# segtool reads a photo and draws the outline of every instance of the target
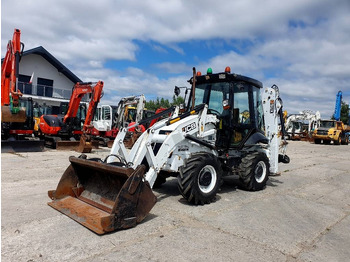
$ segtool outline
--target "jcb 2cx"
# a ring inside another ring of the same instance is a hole
[[[83,155],[79,157],[70,157],[71,164],[64,173],[55,191],[48,191],[52,201],[48,204],[97,233],[102,234],[119,229],[133,227],[145,217],[156,203],[156,198],[151,189],[155,183],[162,184],[168,176],[178,176],[178,188],[182,196],[192,204],[199,205],[210,203],[214,201],[224,176],[238,175],[245,189],[254,191],[263,189],[270,175],[278,173],[278,162],[288,163],[290,158],[285,154],[286,144],[283,134],[282,102],[277,86],[263,89],[261,82],[251,78],[231,73],[228,66],[225,72],[214,74],[209,70],[205,76],[193,69],[193,76],[189,81],[192,87],[186,112],[179,114],[179,108],[175,109],[171,116],[158,122],[141,135],[130,150],[127,150],[123,142],[128,128],[123,128],[118,134],[111,149],[110,155],[103,159],[88,159]]]

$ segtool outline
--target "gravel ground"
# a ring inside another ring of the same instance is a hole
[[[237,178],[226,178],[215,203],[202,206],[194,206],[187,204],[177,190],[176,179],[170,179],[159,189],[154,189],[158,202],[145,220],[134,228],[99,236],[47,205],[48,200],[47,191],[56,188],[58,181],[69,164],[68,157],[72,155],[78,156],[77,152],[48,150],[38,153],[1,153],[1,257],[2,261],[172,261],[342,261],[350,261],[350,173],[349,168],[350,146],[318,145],[307,142],[291,141],[287,150],[292,162],[288,165],[280,164],[281,176],[270,177],[266,189],[258,192],[249,192],[239,189]],[[109,149],[98,149],[88,156],[104,157],[108,154]]]

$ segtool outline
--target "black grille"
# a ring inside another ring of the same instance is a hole
[[[328,135],[328,131],[326,130],[318,130],[317,133],[319,135]]]

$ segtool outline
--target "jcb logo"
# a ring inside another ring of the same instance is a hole
[[[196,123],[194,122],[182,128],[182,131],[186,133],[190,132],[192,130],[196,129]]]

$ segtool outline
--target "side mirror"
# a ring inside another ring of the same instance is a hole
[[[176,86],[175,87],[174,92],[176,96],[179,96],[180,92],[180,88]]]

